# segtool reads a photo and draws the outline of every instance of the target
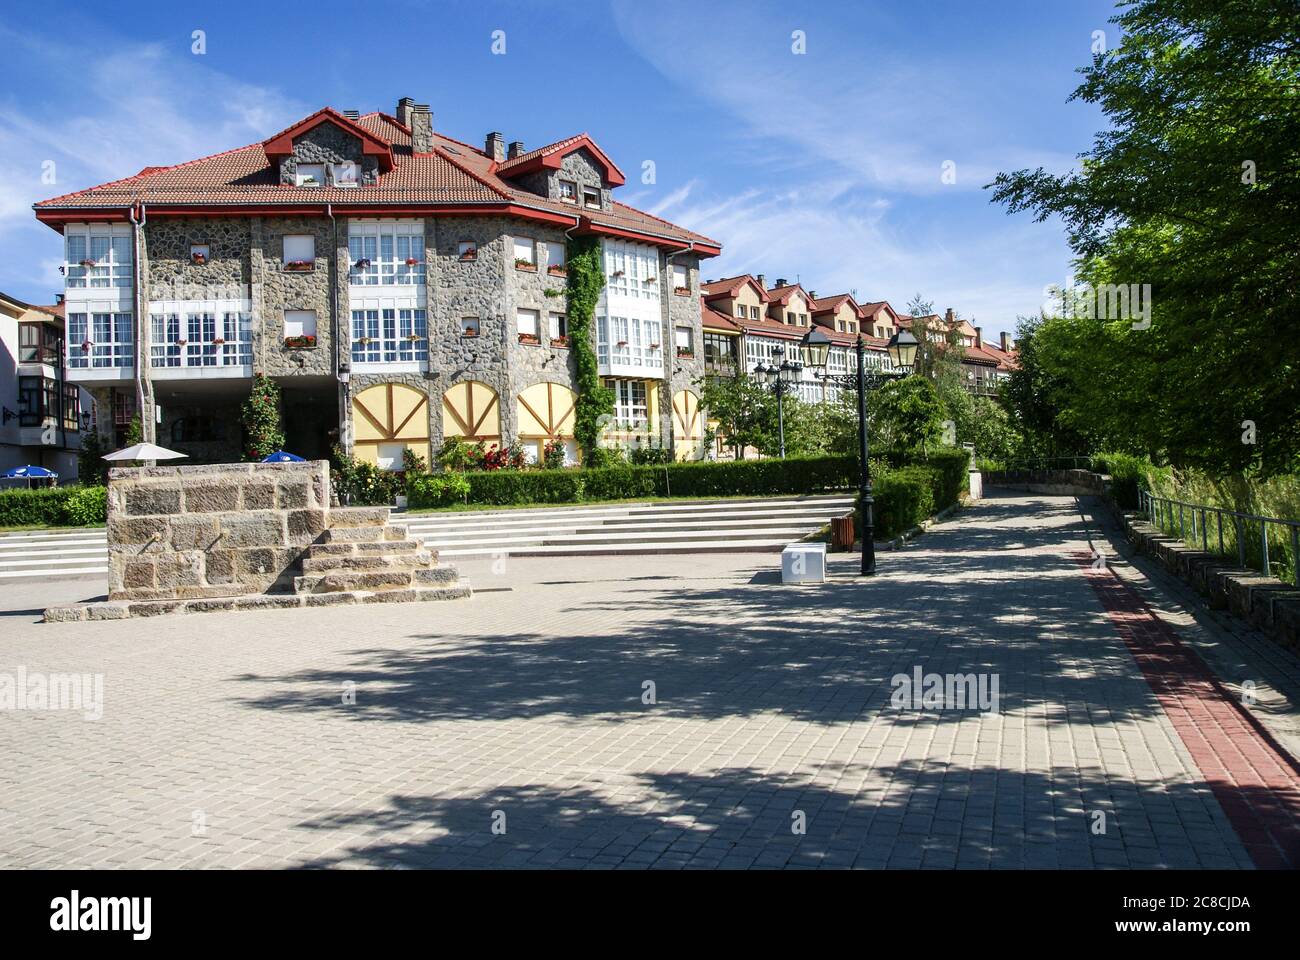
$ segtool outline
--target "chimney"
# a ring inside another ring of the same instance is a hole
[[[978,326],[975,326],[975,345],[978,349],[983,347],[982,332],[982,327]]]
[[[487,134],[485,140],[484,153],[499,163],[505,159],[505,143],[502,133],[493,131]]]
[[[64,293],[56,293],[55,298],[55,306],[64,304],[65,295]]]
[[[396,119],[404,126],[410,127],[411,113],[414,107],[414,101],[409,97],[403,97],[398,102],[396,110]]]
[[[519,141],[514,141],[509,144],[507,152],[508,159],[513,159],[518,157],[525,152],[523,142]]]
[[[429,154],[433,152],[433,130],[432,115],[428,104],[416,104],[412,107],[410,128],[412,135],[412,153],[417,154]]]
[[[816,291],[811,289],[808,293],[809,299],[814,301],[817,300]]]
[[[946,309],[944,318],[946,327],[952,327],[956,322],[955,311],[950,307]]]
[[[765,275],[760,273],[756,276],[756,280],[761,289],[767,290],[766,281]]]
[[[1003,330],[1000,334],[1000,346],[1002,351],[1009,353],[1010,351],[1010,340],[1009,333]]]
[[[355,121],[359,119],[360,115],[359,110],[347,109],[342,112],[344,117],[350,120]]]
[[[786,286],[786,278],[779,278],[775,280],[773,289],[782,287]]]

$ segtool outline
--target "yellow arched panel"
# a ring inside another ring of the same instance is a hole
[[[428,397],[420,391],[404,384],[376,384],[356,394],[352,401],[354,440],[357,457],[372,463],[381,460],[389,464],[386,468],[400,469],[400,449],[407,446],[427,460],[430,455],[428,413]]]
[[[501,438],[499,397],[495,390],[486,384],[476,381],[464,381],[453,386],[444,393],[442,400],[444,437],[459,437],[471,442],[481,441],[499,443]]]
[[[577,393],[562,385],[547,382],[535,384],[522,391],[518,397],[518,412],[519,434],[521,438],[556,439],[573,437]]]
[[[700,451],[700,444],[703,439],[705,426],[703,413],[700,408],[699,396],[691,390],[681,390],[674,394],[672,400],[672,420],[675,456],[677,460],[697,459]]]

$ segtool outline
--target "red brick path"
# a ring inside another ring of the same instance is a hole
[[[1226,690],[1195,652],[1182,643],[1173,629],[1151,611],[1142,598],[1107,569],[1093,569],[1091,556],[1080,552],[1076,557],[1119,633],[1200,771],[1256,865],[1262,868],[1300,867],[1300,767],[1257,720]]]

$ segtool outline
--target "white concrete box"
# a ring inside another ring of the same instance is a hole
[[[782,580],[783,584],[814,583],[826,582],[826,543],[795,543],[787,546],[782,553]]]

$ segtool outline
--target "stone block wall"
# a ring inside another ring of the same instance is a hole
[[[109,595],[111,600],[197,599],[265,592],[277,586],[291,586],[295,565],[304,550],[329,526],[330,487],[327,461],[279,464],[243,463],[188,466],[113,468],[109,477],[107,529],[109,556]]]

